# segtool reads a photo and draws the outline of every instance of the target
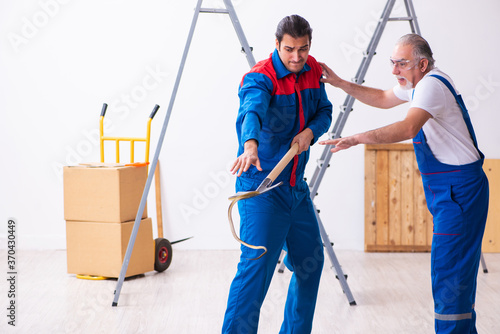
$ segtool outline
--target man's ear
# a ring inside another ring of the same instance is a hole
[[[276,41],[276,49],[279,50],[280,42],[279,43],[278,39],[274,40]]]
[[[421,72],[425,72],[427,70],[429,63],[428,59],[425,59],[425,58],[421,60],[420,67]]]

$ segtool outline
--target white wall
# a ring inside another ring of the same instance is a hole
[[[103,102],[109,103],[106,134],[144,136],[147,117],[155,104],[162,106],[152,125],[152,152],[154,152],[168,104],[196,1],[94,1],[31,0],[19,2],[2,2],[0,10],[0,133],[2,146],[0,216],[0,241],[4,248],[8,216],[18,221],[18,248],[65,248],[65,225],[63,214],[62,165],[99,160],[97,137],[99,114]],[[234,159],[237,145],[234,124],[238,106],[237,87],[248,66],[228,17],[204,13],[199,20],[160,157],[165,236],[171,240],[194,236],[192,240],[176,245],[180,249],[235,249],[240,245],[232,238],[227,221],[228,196],[233,193],[234,177],[227,173],[228,164]],[[415,0],[415,7],[422,33],[431,44],[439,67],[452,76],[468,105],[480,145],[487,158],[500,158],[499,141],[500,67],[498,62],[500,29],[500,3],[496,0],[443,0],[439,1]],[[234,0],[234,5],[256,59],[265,59],[274,48],[274,33],[277,22],[286,15],[297,13],[308,19],[314,30],[311,54],[319,60],[326,62],[344,78],[353,78],[386,0],[300,1]],[[364,147],[360,146],[335,155],[322,184],[316,202],[326,229],[337,248],[363,249]],[[366,78],[366,85],[387,88],[396,85],[386,61],[398,37],[409,32],[408,24],[393,22],[388,25]],[[342,134],[346,135],[383,125],[404,118],[406,107],[385,111],[375,110],[357,102]],[[346,95],[341,91],[328,87],[328,94],[334,104],[334,120]],[[311,176],[323,147],[314,146],[307,175]],[[149,197],[149,215],[156,218],[153,187]],[[222,1],[205,0],[204,7],[223,7]],[[402,3],[398,3],[394,11],[404,13]],[[107,160],[113,160],[110,147]]]

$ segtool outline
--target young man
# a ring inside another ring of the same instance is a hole
[[[260,311],[282,248],[287,250],[287,266],[294,272],[289,287],[281,333],[310,333],[324,258],[322,242],[307,183],[303,180],[304,171],[309,155],[309,147],[330,127],[332,106],[327,98],[324,86],[320,81],[322,69],[313,57],[309,56],[313,31],[305,19],[297,15],[292,15],[281,20],[276,30],[276,48],[269,58],[258,63],[244,76],[239,89],[240,105],[236,125],[239,142],[238,156],[232,168],[233,174],[237,173],[236,191],[254,191],[294,143],[299,143],[299,152],[274,182],[283,181],[283,185],[259,196],[238,202],[240,217],[240,238],[250,244],[266,246],[268,252],[259,260],[250,260],[261,255],[261,250],[255,250],[242,246],[238,270],[230,288],[228,303],[222,330],[223,333],[257,333]]]
[[[362,102],[375,107],[387,109],[411,100],[411,105],[405,119],[381,128],[347,137],[326,141],[319,143],[335,145],[331,152],[336,152],[358,144],[391,143],[412,138],[419,168],[422,178],[428,208],[433,215],[434,228],[431,255],[431,273],[435,312],[435,333],[476,333],[474,308],[476,289],[476,281],[481,251],[481,245],[488,211],[489,191],[488,181],[482,169],[484,156],[478,148],[473,128],[467,111],[450,78],[434,66],[433,54],[427,41],[417,34],[410,34],[402,37],[397,43],[390,59],[392,70],[398,81],[398,86],[386,91],[358,85],[343,80],[323,63],[325,79],[321,80],[340,88]]]

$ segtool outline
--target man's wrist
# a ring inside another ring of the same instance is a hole
[[[339,78],[339,80],[336,87],[341,89],[345,91],[346,92],[350,91],[349,92],[353,90],[356,84],[352,82]]]
[[[309,128],[305,128],[303,131],[310,139],[310,144],[308,145],[312,145],[314,142],[314,132],[308,127]]]
[[[257,150],[258,146],[258,144],[257,140],[253,139],[248,139],[244,144],[244,149],[245,151],[250,150]]]

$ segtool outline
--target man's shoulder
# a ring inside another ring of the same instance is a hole
[[[318,62],[317,61],[313,56],[309,55],[307,60],[306,64],[310,66],[311,70],[315,73],[322,73],[322,69]]]
[[[309,66],[314,67],[312,66],[316,67],[320,67],[319,63],[317,61],[314,56],[308,55],[307,62],[306,62]]]
[[[261,74],[276,76],[276,73],[274,67],[273,62],[271,57],[268,58],[260,61],[255,65],[252,68],[248,73],[263,73]]]
[[[246,79],[250,74],[252,81],[261,82],[268,82],[266,78],[269,80],[273,87],[276,86],[276,72],[273,65],[271,57],[270,58],[260,61],[252,67],[252,69],[243,76],[240,86],[242,86]]]
[[[434,117],[439,117],[440,114],[445,106],[454,99],[450,91],[442,81],[433,75],[437,75],[442,77],[451,82],[448,75],[436,69],[433,69],[422,78],[417,84],[415,88],[412,106],[421,108],[427,111]]]
[[[436,84],[445,85],[444,84],[439,77],[441,77],[452,84],[453,86],[453,82],[449,75],[443,72],[437,68],[430,70],[421,81],[426,82],[426,84],[430,84],[432,83]]]

